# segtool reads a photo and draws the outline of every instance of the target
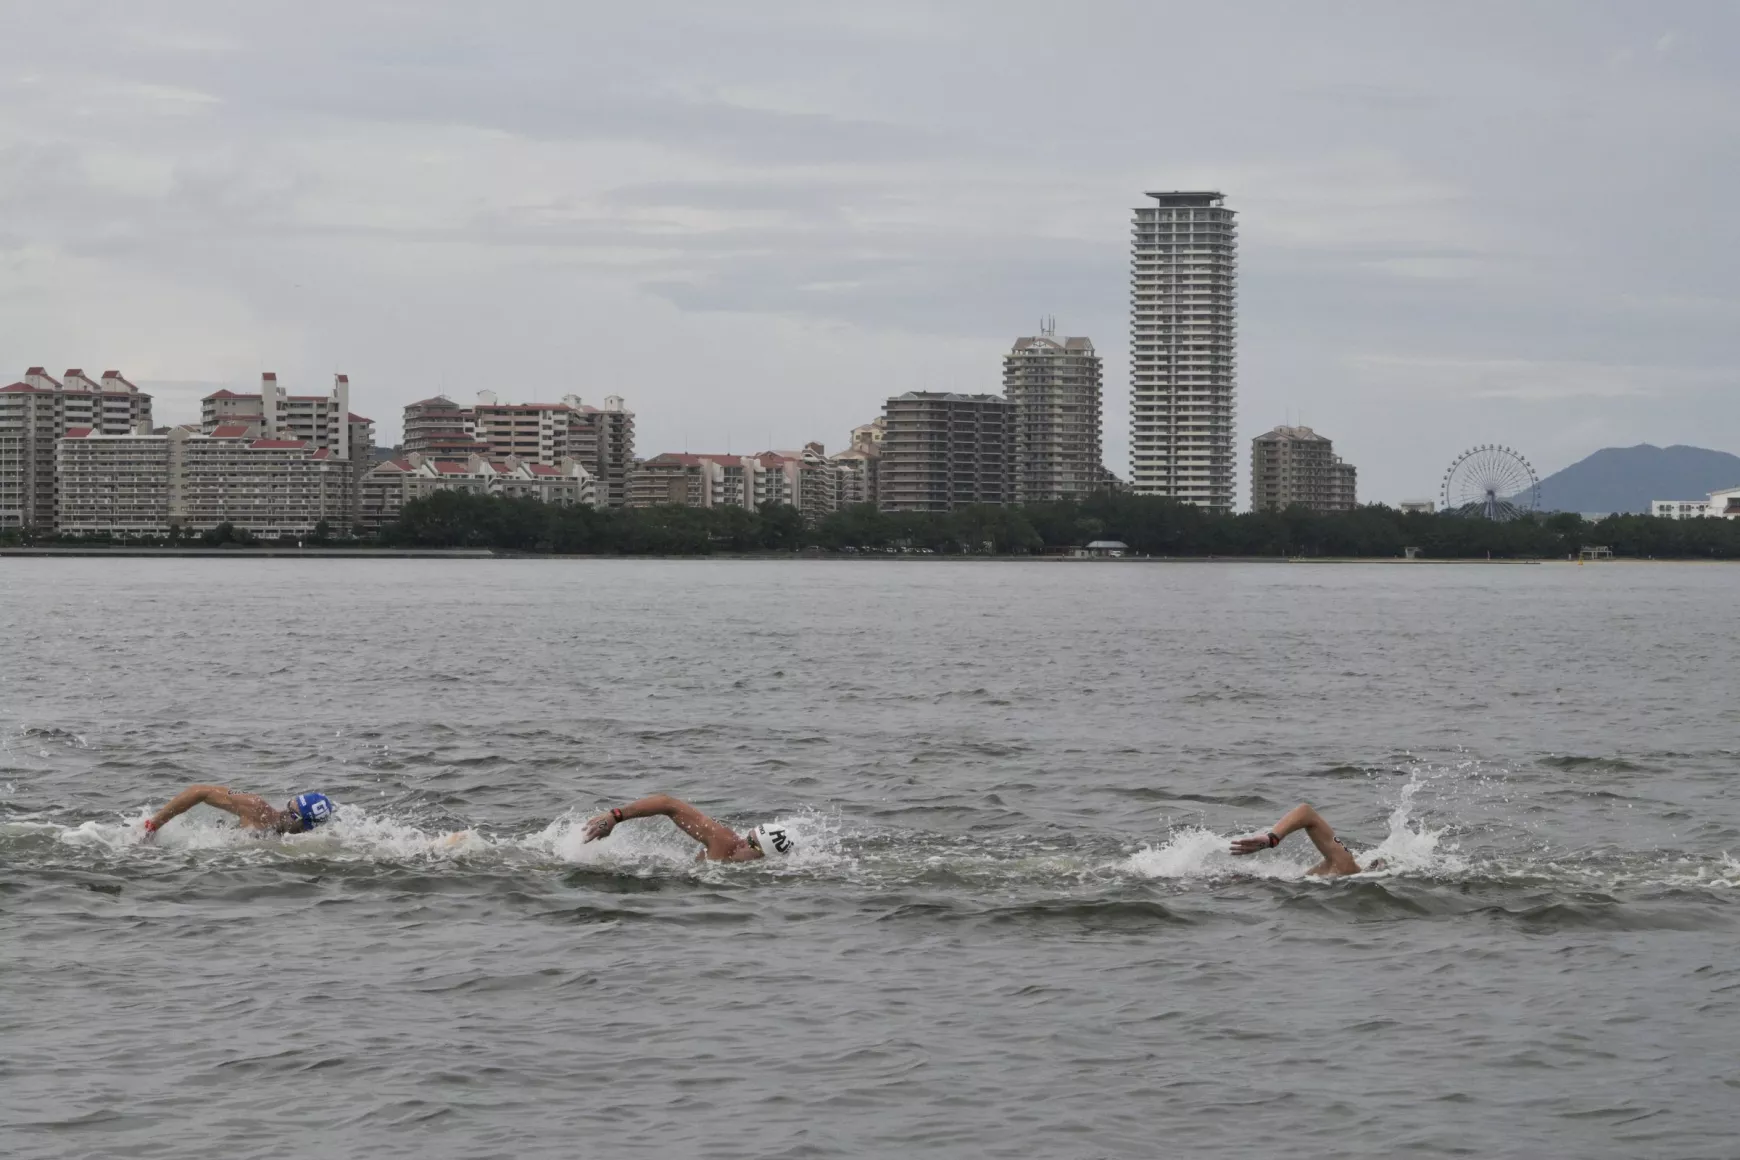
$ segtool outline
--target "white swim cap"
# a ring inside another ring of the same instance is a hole
[[[764,857],[787,856],[795,851],[796,842],[785,827],[770,823],[757,826],[751,832]]]

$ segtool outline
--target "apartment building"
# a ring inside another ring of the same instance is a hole
[[[474,494],[529,498],[548,503],[599,506],[595,480],[582,463],[566,457],[553,464],[529,462],[511,457],[497,461],[478,454],[452,460],[412,452],[378,464],[364,477],[359,504],[359,522],[370,533],[397,519],[406,503],[443,491],[466,491]]]
[[[263,372],[258,394],[237,393],[222,388],[201,400],[201,429],[208,434],[219,426],[258,426],[261,438],[299,440],[329,451],[333,457],[366,466],[373,444],[373,420],[350,411],[350,387],[348,375],[335,375],[333,388],[327,395],[289,395],[274,372]]]
[[[556,403],[503,403],[494,391],[481,391],[472,407],[462,407],[444,395],[420,401],[405,408],[405,452],[456,458],[472,453],[493,459],[511,458],[550,465],[566,457],[583,464],[595,482],[601,506],[620,506],[626,502],[628,475],[634,464],[634,416],[620,396],[608,396],[599,408],[585,404],[579,396],[570,393]]]
[[[1222,512],[1233,510],[1236,484],[1235,410],[1236,380],[1236,223],[1220,192],[1149,192],[1156,204],[1134,210],[1132,256],[1131,389],[1131,489],[1137,494],[1163,496]]]
[[[105,371],[99,380],[92,380],[76,367],[57,380],[40,367],[30,367],[22,380],[0,389],[0,527],[54,529],[57,510],[56,454],[59,438],[76,429],[102,435],[119,435],[150,427],[153,401],[117,371]]]
[[[877,502],[880,460],[886,429],[884,418],[879,418],[851,430],[848,448],[827,458],[835,471],[835,508]]]
[[[1252,440],[1251,487],[1252,511],[1278,511],[1300,504],[1317,512],[1350,511],[1356,504],[1356,469],[1334,454],[1332,441],[1308,427],[1282,425]]]
[[[968,504],[1006,504],[1014,501],[1014,405],[1000,396],[931,392],[909,392],[886,400],[884,412],[885,434],[882,439],[877,491],[879,507],[887,511],[944,511]]]
[[[880,459],[880,453],[857,448],[835,453],[830,459],[836,474],[836,508],[876,502]]]
[[[257,424],[220,424],[208,433],[180,427],[156,433],[106,435],[87,428],[76,428],[57,441],[58,502],[57,529],[66,534],[165,535],[175,526],[197,534],[227,522],[262,538],[306,537],[322,520],[335,529],[350,528],[355,516],[355,478],[349,462],[306,440],[264,438]]]
[[[1087,337],[1055,337],[1055,323],[1048,323],[1037,336],[1018,338],[1003,363],[1004,394],[1014,409],[1014,444],[1015,496],[1019,503],[1085,498],[1100,486],[1102,447],[1102,362]]]
[[[439,395],[407,405],[404,409],[401,452],[452,460],[468,458],[472,455],[488,455],[490,447],[475,437],[473,430],[473,412],[445,395]]]
[[[87,426],[70,430],[56,442],[57,491],[55,529],[62,535],[104,534],[124,536],[167,536],[171,527],[171,440],[163,433],[102,434]]]
[[[839,488],[836,471],[821,445],[813,442],[800,451],[772,451],[751,455],[666,453],[638,463],[628,479],[628,507],[647,507],[671,504],[704,508],[734,506],[754,511],[766,504],[785,504],[796,508],[812,522],[838,507]]]

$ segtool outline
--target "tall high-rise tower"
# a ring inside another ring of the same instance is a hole
[[[1014,409],[1015,500],[1025,503],[1068,499],[1083,500],[1101,485],[1101,361],[1086,337],[1056,338],[1054,324],[1046,323],[1038,336],[1019,338],[1004,362],[1004,393]]]
[[[1133,236],[1131,362],[1131,489],[1138,494],[1163,496],[1229,513],[1234,506],[1236,482],[1235,409],[1236,223],[1220,192],[1150,192],[1156,204],[1135,209]]]

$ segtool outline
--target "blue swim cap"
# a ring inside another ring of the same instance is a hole
[[[291,805],[302,821],[305,831],[331,819],[336,807],[329,798],[317,792],[311,792],[299,795],[291,800]]]

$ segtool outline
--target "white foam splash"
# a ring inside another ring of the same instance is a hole
[[[1120,868],[1143,877],[1185,879],[1233,877],[1281,879],[1302,878],[1320,860],[1308,842],[1290,846],[1287,853],[1236,856],[1230,853],[1232,838],[1202,828],[1190,827],[1178,830],[1165,844],[1145,847],[1129,857]],[[1438,875],[1460,873],[1468,867],[1451,845],[1440,848],[1445,829],[1432,830],[1412,819],[1415,796],[1424,783],[1418,771],[1402,789],[1388,820],[1388,834],[1374,849],[1354,854],[1361,866],[1383,865],[1365,872],[1382,875],[1417,874]],[[1309,856],[1307,861],[1299,861],[1300,848]]]
[[[1446,829],[1430,829],[1422,822],[1410,826],[1415,796],[1425,782],[1417,770],[1402,788],[1397,803],[1388,818],[1388,831],[1384,839],[1372,850],[1356,856],[1363,867],[1382,860],[1383,866],[1369,872],[1389,875],[1406,874],[1444,875],[1462,873],[1468,866],[1452,844],[1440,847]]]
[[[1120,868],[1143,877],[1178,879],[1218,878],[1235,876],[1286,879],[1303,878],[1311,865],[1298,862],[1287,856],[1235,856],[1230,853],[1231,838],[1197,827],[1189,827],[1178,831],[1163,845],[1145,847],[1127,858]]]
[[[435,834],[392,818],[371,816],[363,806],[347,805],[327,824],[314,831],[297,835],[264,834],[244,828],[229,819],[203,811],[179,817],[152,836],[142,826],[149,813],[142,809],[137,816],[120,822],[87,821],[73,826],[36,822],[35,828],[46,830],[68,845],[119,851],[134,848],[153,848],[173,851],[270,850],[283,854],[304,853],[340,859],[369,860],[405,860],[421,858],[447,858],[493,851],[499,843],[471,829]]]

